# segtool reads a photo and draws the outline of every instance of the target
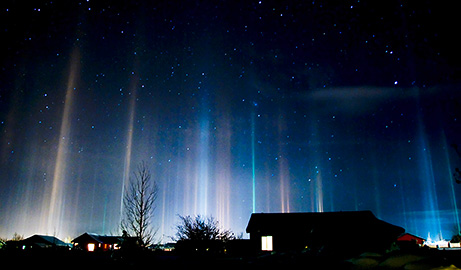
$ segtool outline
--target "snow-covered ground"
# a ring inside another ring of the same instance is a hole
[[[460,269],[455,264],[459,265],[460,261],[459,259],[452,259],[456,257],[460,257],[461,253],[458,251],[447,251],[433,250],[436,252],[419,252],[405,253],[399,252],[390,254],[364,253],[357,257],[347,260],[353,265],[352,269],[394,269],[417,270],[451,270]]]

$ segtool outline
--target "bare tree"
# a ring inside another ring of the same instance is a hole
[[[158,187],[156,181],[152,181],[150,172],[145,162],[143,161],[138,165],[137,169],[133,174],[135,178],[130,178],[130,183],[129,187],[125,193],[123,202],[124,206],[124,217],[122,221],[121,228],[130,235],[136,237],[140,243],[141,246],[147,246],[152,242],[156,232],[152,225],[152,218],[156,207],[155,203],[158,195]]]
[[[24,236],[19,234],[16,232],[13,234],[13,236],[11,240],[12,241],[19,241],[24,240]]]
[[[180,222],[176,227],[176,231],[177,229],[175,240],[178,241],[184,240],[201,241],[215,240],[226,241],[230,240],[235,239],[234,235],[230,230],[220,229],[218,221],[211,217],[206,218],[198,215],[194,218],[190,216],[180,216],[179,214]]]

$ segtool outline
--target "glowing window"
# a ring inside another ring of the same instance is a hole
[[[272,251],[273,249],[273,240],[272,236],[261,236],[262,244],[261,250],[264,251]]]
[[[93,252],[95,248],[95,244],[93,243],[89,243],[87,246],[88,251]]]

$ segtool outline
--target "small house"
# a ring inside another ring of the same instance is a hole
[[[255,213],[251,215],[246,231],[250,236],[250,241],[253,249],[260,252],[281,251],[305,251],[317,253],[328,253],[330,252],[348,254],[354,254],[366,251],[382,251],[389,247],[404,231],[403,228],[387,223],[375,217],[371,211],[351,211],[349,212],[316,212],[294,213]]]
[[[18,241],[17,246],[23,250],[27,249],[48,248],[68,248],[69,246],[70,245],[53,236],[43,235],[37,235],[37,234],[30,237],[20,241]]]
[[[118,249],[120,244],[122,241],[122,236],[106,236],[89,233],[85,233],[72,240],[75,248],[81,249],[92,252],[95,251],[104,251]]]

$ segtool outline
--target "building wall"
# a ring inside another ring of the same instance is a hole
[[[278,232],[274,233],[250,233],[251,248],[257,252],[262,252],[262,236],[272,236],[272,243],[273,251],[281,251],[298,250],[302,250],[306,248],[309,244],[305,235],[303,235],[300,233],[283,233]]]
[[[403,235],[396,240],[401,241],[417,241],[415,242],[419,245],[423,245],[424,241],[425,240],[418,237],[408,234],[404,234],[406,235]]]

